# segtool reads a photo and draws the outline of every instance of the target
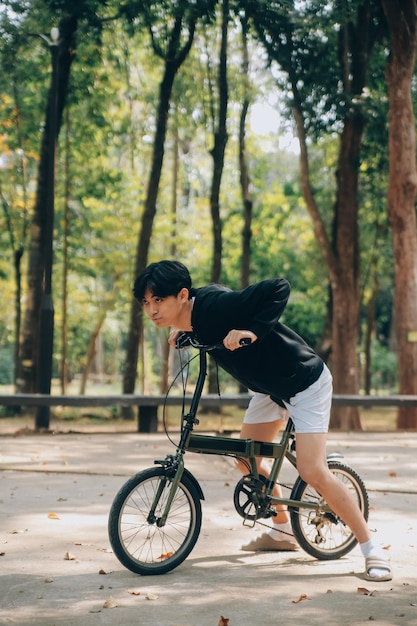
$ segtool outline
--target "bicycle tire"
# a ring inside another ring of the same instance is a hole
[[[113,551],[120,562],[129,570],[140,575],[155,575],[167,573],[181,564],[191,552],[196,543],[201,529],[202,515],[200,498],[196,487],[187,475],[183,475],[173,500],[166,523],[163,527],[158,527],[157,523],[149,523],[148,516],[157,490],[162,479],[166,482],[155,514],[156,518],[163,511],[172,481],[168,477],[163,467],[145,469],[129,479],[121,488],[115,497],[110,510],[108,524],[108,534]]]
[[[317,491],[299,477],[295,483],[290,498],[301,502],[300,508],[290,507],[291,524],[294,536],[302,549],[312,556],[320,560],[331,560],[340,558],[350,552],[357,543],[357,539],[350,529],[339,517],[332,513],[327,513],[321,510],[314,510],[303,508],[302,501],[320,501],[324,503],[323,499]],[[348,487],[358,504],[366,521],[369,514],[369,500],[365,485],[359,475],[349,466],[337,461],[328,461],[328,466],[331,472]]]

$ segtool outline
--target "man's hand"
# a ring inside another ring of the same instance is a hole
[[[183,331],[175,329],[171,329],[169,334],[168,341],[169,345],[174,348],[176,348],[177,338],[181,335]]]
[[[232,351],[244,347],[240,340],[246,339],[250,339],[250,342],[253,343],[257,340],[257,336],[252,332],[248,330],[239,330],[233,329],[227,334],[223,341],[225,348]]]

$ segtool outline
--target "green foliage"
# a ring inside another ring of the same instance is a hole
[[[372,389],[384,389],[391,393],[397,393],[397,374],[398,362],[397,355],[383,346],[378,341],[373,341],[371,348],[371,358]]]
[[[86,347],[100,314],[107,313],[101,332],[104,371],[113,375],[122,373],[137,241],[150,168],[151,146],[156,128],[158,92],[163,63],[151,50],[150,41],[165,58],[172,24],[180,15],[191,24],[199,17],[193,49],[177,75],[174,86],[149,262],[174,255],[189,266],[197,287],[210,278],[212,239],[209,199],[212,162],[211,94],[218,43],[214,22],[216,2],[136,0],[113,1],[81,0],[71,3],[61,0],[14,2],[15,15],[0,12],[0,193],[8,209],[15,245],[23,242],[36,190],[40,140],[50,73],[50,53],[43,38],[61,17],[72,11],[79,23],[66,110],[59,140],[56,180],[54,266],[54,297],[56,317],[55,368],[58,372],[61,341],[65,214],[69,215],[68,254],[68,365],[72,376],[80,373],[85,365]],[[376,303],[377,342],[373,350],[374,384],[389,384],[394,371],[392,355],[381,349],[389,344],[392,301],[392,254],[385,208],[387,181],[387,106],[384,75],[385,47],[380,46],[372,59],[369,86],[363,93],[348,92],[343,85],[338,54],[339,37],[352,35],[351,24],[359,2],[333,3],[252,0],[232,7],[228,67],[229,88],[228,143],[221,192],[221,217],[223,225],[223,282],[233,288],[240,288],[242,205],[237,157],[237,135],[243,88],[240,71],[241,60],[239,10],[247,10],[252,26],[250,45],[250,101],[275,101],[283,125],[292,116],[289,82],[294,79],[302,102],[309,139],[311,178],[315,197],[327,230],[331,233],[341,116],[348,110],[359,110],[368,121],[361,156],[360,219],[362,286],[364,306],[379,287]],[[253,203],[251,281],[282,275],[292,284],[291,297],[283,319],[313,345],[320,341],[327,312],[328,276],[301,195],[297,155],[279,149],[279,128],[267,138],[255,136],[248,124],[246,142]],[[0,379],[11,372],[14,286],[12,248],[4,210],[0,214],[0,287],[5,300],[0,318]],[[158,387],[164,336],[147,323],[145,357],[147,385]],[[23,184],[23,164],[28,179]]]
[[[13,370],[14,366],[13,361],[13,356],[10,344],[7,348],[0,348],[0,385],[9,385],[13,383]]]

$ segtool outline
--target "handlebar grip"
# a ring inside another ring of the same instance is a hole
[[[252,342],[251,338],[249,337],[245,337],[247,338],[242,338],[239,342],[240,345],[243,346],[247,346],[251,344]]]
[[[176,349],[182,349],[188,347],[192,345],[192,341],[190,335],[184,332],[180,334],[177,338],[176,343]]]

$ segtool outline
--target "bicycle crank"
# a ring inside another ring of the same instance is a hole
[[[276,511],[270,504],[270,498],[265,496],[265,479],[262,475],[258,478],[250,474],[244,476],[237,484],[234,493],[234,505],[237,512],[244,520],[255,521],[261,518],[267,518],[276,515]]]

